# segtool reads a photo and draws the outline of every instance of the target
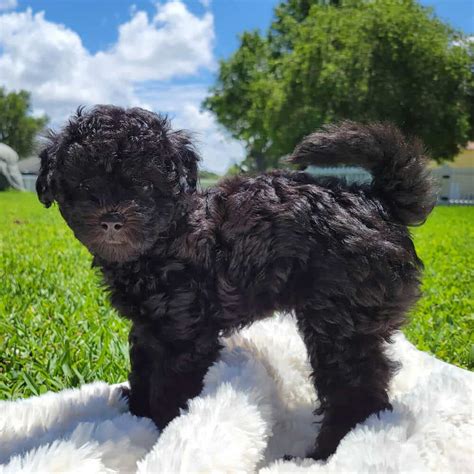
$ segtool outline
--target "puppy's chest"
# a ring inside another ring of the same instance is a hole
[[[132,319],[137,318],[158,321],[178,313],[191,312],[204,304],[203,300],[208,292],[209,282],[204,273],[188,263],[178,260],[160,260],[156,259],[143,262],[138,266],[131,266],[114,275],[112,287],[112,303],[126,316]]]

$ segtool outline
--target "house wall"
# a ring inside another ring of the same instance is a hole
[[[447,165],[431,170],[438,188],[438,204],[459,204],[474,205],[474,168],[453,168]],[[306,169],[310,173],[319,176],[332,176],[344,178],[349,182],[370,182],[371,174],[361,168],[353,167],[319,167],[311,166]]]

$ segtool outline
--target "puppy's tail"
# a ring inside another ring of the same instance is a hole
[[[389,205],[395,217],[404,225],[415,225],[423,223],[431,211],[435,203],[435,195],[422,143],[414,139],[407,139],[394,125],[377,123],[367,125],[346,121],[336,125],[330,125],[306,137],[295,149],[289,160],[293,164],[332,166],[341,165],[360,166],[371,172],[373,178],[371,186],[375,195]]]

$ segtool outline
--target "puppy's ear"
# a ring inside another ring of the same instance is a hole
[[[56,158],[53,145],[49,144],[44,147],[39,156],[41,160],[40,172],[36,182],[36,189],[39,200],[43,204],[48,208],[54,202],[53,185],[53,177],[55,172]]]
[[[180,192],[193,193],[196,189],[198,169],[198,165],[200,158],[192,140],[191,135],[185,131],[182,130],[173,132],[170,138],[174,150],[173,157],[173,168],[177,171],[178,175]]]
[[[180,183],[181,187],[184,192],[191,193],[196,190],[197,179],[198,169],[199,156],[193,147],[188,147],[185,152],[182,156],[182,166],[183,170],[180,179]]]

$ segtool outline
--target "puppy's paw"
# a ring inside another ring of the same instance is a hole
[[[306,455],[306,458],[308,458],[312,459],[316,461],[325,461],[335,452],[333,451],[324,451],[320,449],[315,449]]]
[[[121,386],[117,389],[119,389],[119,394],[120,398],[125,399],[123,400],[127,402],[127,404],[129,403],[130,395],[130,388],[126,386]]]
[[[308,455],[302,456],[289,455],[287,454],[282,457],[283,462],[284,461],[293,461],[296,465],[301,466],[305,459],[313,459],[318,460],[313,457],[313,453],[309,453]]]

